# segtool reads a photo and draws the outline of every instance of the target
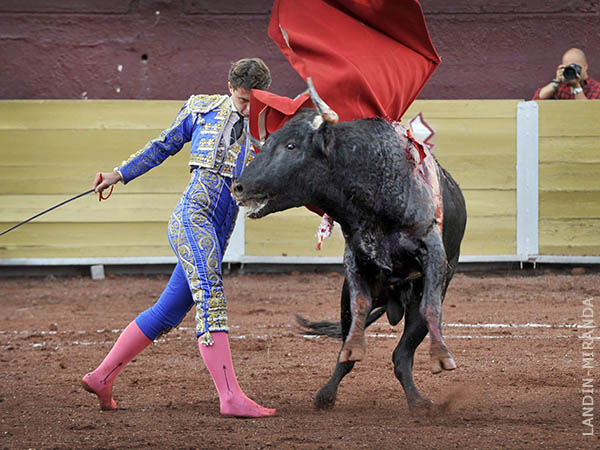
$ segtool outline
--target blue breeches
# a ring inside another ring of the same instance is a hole
[[[179,260],[164,291],[156,303],[137,317],[136,321],[141,330],[151,339],[155,339],[161,334],[178,325],[195,303],[196,335],[202,337],[202,342],[211,345],[210,331],[228,331],[227,321],[226,302],[222,280],[222,258],[234,225],[238,209],[230,194],[231,179],[203,169],[197,169],[192,172],[191,182],[174,210],[169,223],[169,242]]]

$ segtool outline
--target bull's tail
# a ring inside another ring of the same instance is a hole
[[[342,339],[341,322],[320,321],[312,322],[297,314],[295,314],[297,320],[303,334],[310,335],[322,335],[338,339]],[[369,326],[382,316],[386,311],[386,307],[380,307],[370,312],[367,318],[365,328]]]

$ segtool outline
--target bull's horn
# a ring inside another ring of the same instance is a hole
[[[263,142],[262,142],[255,138],[249,133],[244,129],[243,132],[245,134],[246,138],[250,139],[251,143],[257,148],[260,150],[258,151],[262,150]]]
[[[317,110],[321,115],[325,121],[332,123],[338,123],[339,118],[336,112],[332,109],[321,99],[317,93],[313,83],[311,77],[307,78],[308,89],[311,99]]]

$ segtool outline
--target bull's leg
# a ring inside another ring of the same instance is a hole
[[[335,404],[339,384],[342,380],[354,367],[354,361],[340,363],[338,358],[334,372],[328,381],[319,391],[316,395],[314,401],[315,407],[319,409],[331,409]],[[345,341],[349,331],[352,318],[350,307],[350,297],[348,285],[346,279],[344,281],[341,298],[341,328],[343,341]]]
[[[446,272],[446,279],[444,284],[444,288],[442,294],[442,302],[445,298],[446,292],[450,282],[453,277],[458,265],[459,255],[460,254],[456,254],[453,258],[448,261]]]
[[[419,311],[419,300],[421,296],[421,292],[419,291],[414,294],[409,304],[406,306],[404,330],[400,341],[393,353],[394,371],[404,390],[407,400],[409,408],[428,407],[432,404],[428,399],[421,395],[414,383],[413,374],[413,366],[415,350],[420,344],[428,333],[428,329],[424,320]]]
[[[367,317],[371,309],[371,303],[370,292],[367,284],[360,275],[356,269],[354,258],[350,252],[346,251],[345,258],[345,266],[346,278],[349,290],[351,319],[350,328],[347,337],[344,338],[344,343],[338,359],[340,363],[363,360],[366,350],[365,327]]]
[[[432,373],[438,373],[443,370],[451,370],[456,368],[455,362],[444,342],[441,329],[442,315],[442,299],[446,284],[446,256],[440,234],[434,229],[423,239],[424,253],[422,258],[424,278],[423,296],[420,307],[420,312],[425,321],[430,334],[431,342],[430,353]]]

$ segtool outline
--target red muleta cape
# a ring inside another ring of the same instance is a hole
[[[430,38],[420,4],[417,0],[275,0],[268,29],[268,33],[294,68],[305,81],[310,76],[318,93],[331,108],[336,111],[341,122],[370,117],[379,117],[392,121],[399,121],[441,62]],[[252,135],[262,140],[279,128],[303,107],[313,107],[307,93],[292,100],[266,91],[252,90],[250,128]]]

